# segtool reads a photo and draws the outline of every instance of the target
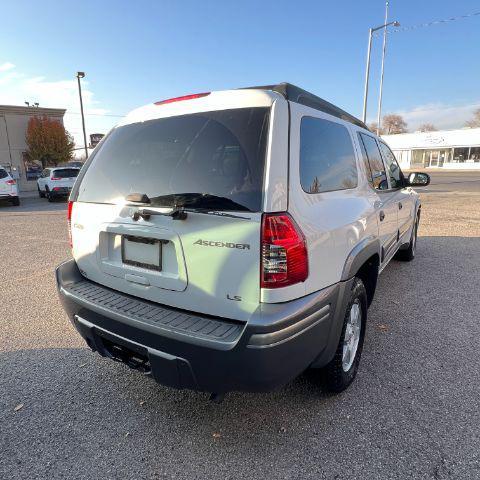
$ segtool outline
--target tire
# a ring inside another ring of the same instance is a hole
[[[13,206],[19,206],[20,204],[20,200],[18,196],[17,197],[13,197],[11,200]]]
[[[45,198],[45,193],[41,191],[39,186],[37,184],[38,194],[40,198]]]
[[[53,202],[53,198],[48,187],[46,187],[45,190],[45,195],[48,201],[49,202]]]
[[[360,278],[355,277],[352,286],[343,323],[342,331],[337,349],[333,358],[326,366],[322,368],[322,375],[324,384],[327,390],[332,393],[339,393],[343,391],[352,383],[356,376],[360,361],[363,348],[367,317],[367,296],[364,284]],[[356,334],[352,334],[354,330],[353,326],[358,326],[359,330]],[[350,337],[350,342],[345,343],[346,335]],[[348,352],[351,353],[349,357]]]
[[[417,215],[412,231],[412,233],[409,244],[408,248],[404,250],[399,250],[395,256],[395,259],[402,261],[411,261],[415,258],[417,239],[418,228],[419,220],[419,216]]]

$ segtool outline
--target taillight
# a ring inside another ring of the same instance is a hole
[[[264,214],[262,220],[261,253],[261,288],[279,288],[305,281],[308,276],[308,257],[305,237],[298,226],[290,216],[286,213],[279,214]]]
[[[73,248],[72,235],[71,223],[72,213],[74,202],[70,201],[68,202],[67,213],[68,235],[69,235],[69,244],[70,248]]]
[[[6,184],[10,185],[14,185],[16,184],[16,180],[12,179],[10,179],[6,181]]]
[[[58,177],[51,177],[51,180],[54,181],[62,180],[62,178]]]
[[[189,100],[203,97],[207,96],[211,93],[209,92],[204,92],[206,93],[201,93],[188,95],[177,97],[155,102],[154,104],[157,105],[161,105],[175,102]]]

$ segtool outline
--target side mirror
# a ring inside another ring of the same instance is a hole
[[[407,186],[417,187],[421,187],[428,186],[430,183],[430,177],[427,173],[421,172],[413,172],[408,175],[407,180]]]
[[[388,188],[388,182],[386,178],[379,183],[378,188],[380,190],[387,190]]]

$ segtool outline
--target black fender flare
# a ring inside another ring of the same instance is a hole
[[[378,255],[379,259],[381,258],[381,246],[379,238],[372,235],[370,235],[361,240],[349,253],[345,261],[341,278],[342,282],[354,277],[364,263],[370,258],[375,255]]]
[[[330,362],[334,355],[340,338],[349,297],[349,293],[353,285],[353,279],[364,264],[372,257],[377,255],[380,260],[381,247],[379,238],[372,235],[366,237],[354,246],[348,255],[345,261],[340,282],[338,284],[338,295],[335,304],[335,312],[330,329],[327,345],[311,365],[314,368],[321,368]]]

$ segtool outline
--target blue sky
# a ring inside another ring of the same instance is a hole
[[[118,116],[142,104],[187,93],[285,81],[297,84],[339,105],[357,116],[361,114],[368,27],[383,24],[384,0],[342,1],[190,1],[85,1],[80,2],[16,0],[2,4],[2,28],[0,32],[0,103],[23,104],[24,100],[39,101],[42,106],[65,106],[68,110],[66,124],[78,141],[81,126],[74,74],[78,69],[87,72],[85,87],[88,132],[108,130],[118,120]],[[389,37],[385,76],[383,112],[403,113],[412,129],[427,120],[443,128],[460,127],[475,107],[480,107],[480,63],[477,58],[480,42],[480,15],[471,18],[428,27],[392,33]],[[480,11],[479,0],[390,0],[390,18],[399,20],[403,27]],[[369,119],[375,118],[381,38],[374,39]]]

